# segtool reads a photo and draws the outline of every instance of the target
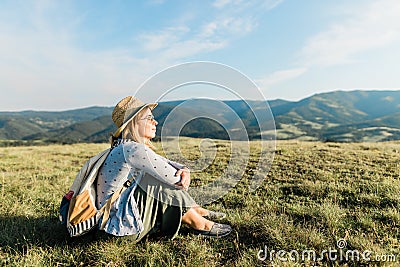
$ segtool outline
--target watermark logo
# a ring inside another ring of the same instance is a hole
[[[335,261],[342,262],[396,262],[396,255],[392,254],[377,254],[372,251],[368,250],[361,251],[357,250],[347,249],[347,241],[344,239],[338,239],[336,242],[336,248],[331,248],[318,252],[314,250],[304,250],[300,251],[296,250],[292,250],[288,251],[284,250],[279,250],[269,249],[265,244],[264,249],[260,249],[257,254],[258,260],[262,261],[299,262],[303,262],[305,261],[314,262],[328,261],[335,262]]]
[[[265,178],[270,168],[274,157],[276,132],[274,119],[267,101],[262,93],[254,82],[241,72],[229,66],[212,62],[190,62],[169,67],[151,77],[141,85],[134,95],[140,99],[152,97],[150,102],[165,103],[164,120],[159,122],[161,129],[160,141],[164,155],[168,158],[190,167],[192,179],[205,170],[215,162],[217,153],[221,153],[215,135],[222,136],[229,141],[224,157],[229,159],[227,163],[220,167],[224,170],[218,170],[218,177],[213,177],[209,183],[196,186],[191,185],[189,189],[190,196],[200,205],[205,205],[223,196],[243,178],[245,171],[251,162],[252,177],[246,176],[250,192],[256,190]],[[193,159],[181,152],[182,137],[187,126],[202,122],[201,137],[196,139],[200,157]],[[183,100],[172,102],[167,102],[174,98]],[[251,146],[256,147],[256,151],[251,151]]]

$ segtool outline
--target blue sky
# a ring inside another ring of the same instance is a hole
[[[0,102],[0,110],[63,110],[97,105],[112,106],[121,98],[134,92],[149,77],[166,68],[177,64],[194,61],[210,61],[228,65],[243,73],[255,82],[266,99],[285,99],[295,101],[317,93],[335,90],[374,89],[400,89],[400,0],[337,0],[333,1],[309,0],[271,0],[257,1],[227,0],[205,1],[51,1],[32,1],[2,0],[0,4],[0,88],[2,95]],[[204,88],[209,97],[214,97],[212,89]],[[143,94],[144,101],[152,101],[151,97]],[[191,95],[182,93],[182,99]]]

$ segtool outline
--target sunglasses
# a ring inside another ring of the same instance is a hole
[[[155,117],[151,114],[150,114],[145,117],[140,120],[144,120],[155,121]]]

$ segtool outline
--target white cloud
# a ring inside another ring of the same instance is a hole
[[[220,9],[215,8],[199,10],[196,16],[182,11],[182,19],[176,18],[164,27],[158,30],[141,34],[133,42],[126,42],[118,47],[105,48],[100,46],[95,48],[84,48],[80,39],[82,35],[81,27],[85,22],[87,13],[80,11],[70,2],[38,1],[17,3],[12,1],[9,7],[0,10],[0,87],[3,92],[7,92],[8,99],[3,98],[0,104],[0,110],[11,110],[16,108],[51,109],[73,108],[95,104],[108,105],[117,101],[121,94],[132,93],[150,75],[166,67],[204,53],[221,49],[229,45],[232,41],[249,33],[257,26],[257,19],[252,14],[255,9],[259,10],[262,2],[258,1],[250,2],[245,1],[237,8],[241,1],[222,1],[213,6],[225,7]],[[84,32],[95,39],[99,32],[88,32]],[[127,36],[134,33],[127,32]],[[89,38],[84,41],[90,42]]]
[[[206,19],[204,19],[204,13],[197,14],[197,21],[192,13],[190,16],[191,20],[190,22],[184,19],[175,18],[175,20],[185,24],[179,24],[175,26],[169,26],[156,32],[148,32],[139,36],[138,40],[141,41],[144,50],[154,52],[150,57],[157,58],[161,62],[173,64],[180,60],[198,55],[202,53],[209,52],[225,48],[234,40],[252,32],[257,26],[257,18],[253,17],[254,10],[268,9],[272,6],[266,6],[264,1],[226,1],[216,1],[212,6],[217,7],[217,11],[213,10],[207,11]],[[276,6],[281,0],[267,1]],[[187,14],[184,15],[186,19]]]
[[[213,6],[217,8],[221,8],[225,7],[229,5],[235,4],[236,5],[241,3],[243,1],[239,0],[216,0],[215,2],[214,0]]]
[[[213,19],[203,25],[202,30],[204,36],[217,35],[227,35],[242,36],[254,30],[258,25],[259,16],[265,15],[265,11],[273,9],[283,2],[283,0],[253,0],[249,1],[237,0],[218,0],[214,2],[213,6],[217,8],[217,12]]]
[[[218,37],[223,37],[227,38],[232,37],[239,37],[251,32],[255,28],[257,24],[255,20],[250,17],[245,18],[225,17],[221,17],[223,18],[218,18],[203,25],[199,36],[203,38]]]
[[[154,33],[147,33],[140,35],[138,39],[140,40],[145,50],[152,51],[164,49],[169,47],[183,38],[184,35],[191,30],[186,26],[183,25],[178,27],[170,27],[166,28],[161,31]]]
[[[286,70],[279,70],[260,78],[257,82],[264,91],[281,84],[294,79],[308,72],[317,68],[351,63],[369,59],[368,53],[378,49],[385,49],[386,46],[395,44],[400,41],[400,1],[394,0],[380,0],[378,1],[370,1],[366,5],[350,8],[348,1],[345,7],[341,10],[339,8],[334,11],[342,11],[340,20],[333,23],[325,30],[309,38],[300,52],[299,58],[295,64],[300,67]],[[333,86],[330,83],[327,87]]]
[[[301,55],[301,61],[306,65],[320,65],[325,66],[350,63],[357,60],[360,54],[375,49],[383,48],[387,45],[400,41],[400,1],[394,0],[381,0],[371,2],[367,5],[347,13],[349,17],[340,22],[332,24],[329,29],[310,38],[302,50]]]
[[[257,80],[256,81],[259,87],[263,90],[267,89],[276,84],[278,84],[295,78],[300,76],[306,72],[308,68],[293,68],[295,69],[280,70],[272,73],[264,77]]]
[[[175,61],[179,59],[181,60],[187,57],[191,57],[192,56],[200,53],[209,52],[220,49],[224,48],[227,44],[227,42],[223,40],[219,41],[207,40],[198,40],[194,39],[190,40],[184,41],[174,44],[174,46],[169,49],[164,51],[163,55],[163,59],[170,62]]]
[[[216,35],[213,33],[204,34],[203,29],[196,33],[195,30],[199,31],[199,29],[190,30],[188,26],[183,25],[175,27],[169,27],[154,33],[147,33],[139,36],[138,40],[144,50],[149,53],[143,56],[152,60],[151,61],[160,67],[161,66],[167,67],[169,65],[174,64],[178,61],[183,60],[188,57],[194,56],[199,54],[224,48],[227,44],[226,39]]]
[[[213,6],[218,9],[227,8],[235,8],[236,10],[240,10],[245,9],[251,7],[256,7],[268,10],[274,8],[283,2],[285,0],[250,0],[246,1],[242,0],[218,0],[214,1]]]
[[[252,32],[258,25],[258,19],[255,13],[260,14],[260,11],[270,10],[284,1],[282,0],[253,1],[231,0],[217,0],[212,4],[217,10],[206,11],[207,13],[197,14],[202,18],[194,23],[181,25],[176,27],[166,28],[156,33],[148,33],[142,36],[148,39],[148,44],[144,48],[159,50],[157,57],[170,60],[177,60],[182,59],[203,53],[221,49],[227,46],[234,40],[242,37]]]
[[[116,100],[109,98],[128,88],[132,89],[140,84],[147,76],[146,71],[152,63],[134,57],[128,49],[117,48],[112,50],[92,51],[86,51],[76,46],[74,41],[77,36],[73,24],[77,22],[71,17],[59,24],[52,20],[51,7],[44,2],[34,2],[33,6],[25,5],[21,8],[23,13],[29,13],[29,15],[15,18],[0,19],[0,87],[3,94],[7,93],[8,98],[1,101],[1,110],[12,110],[16,108],[51,109],[57,109],[72,108],[90,105],[108,105]]]
[[[272,9],[276,7],[285,1],[283,0],[270,0],[268,1],[264,1],[263,3],[263,7],[267,9],[268,10]]]

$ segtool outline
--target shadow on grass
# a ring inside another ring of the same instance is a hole
[[[80,245],[93,241],[95,239],[94,232],[78,238],[70,238],[65,227],[57,220],[59,219],[52,216],[33,218],[18,216],[13,217],[11,216],[5,217],[0,215],[0,246],[7,250],[17,252],[24,252],[28,248],[35,246],[36,247],[42,247],[53,248],[67,245],[72,246],[79,244]]]
[[[269,231],[265,229],[266,227],[260,223],[255,223],[249,224],[243,223],[235,227],[236,228],[238,240],[240,244],[246,247],[255,248],[263,248],[265,245],[269,247],[281,247],[281,242],[275,238],[273,234],[268,232]]]

